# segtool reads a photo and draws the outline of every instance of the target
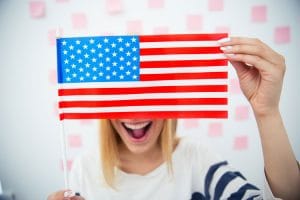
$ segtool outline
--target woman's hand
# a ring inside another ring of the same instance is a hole
[[[249,101],[256,115],[259,116],[271,115],[279,110],[279,102],[285,70],[285,62],[284,57],[273,50],[268,46],[259,40],[258,39],[237,37],[231,37],[220,40],[221,48],[236,70],[239,80],[241,89],[246,97]]]
[[[48,200],[84,200],[84,198],[79,196],[74,196],[70,190],[60,190],[62,191],[58,191],[49,195],[47,199]]]

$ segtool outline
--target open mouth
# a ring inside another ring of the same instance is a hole
[[[152,124],[152,122],[150,121],[146,122],[132,123],[122,122],[123,127],[126,129],[126,130],[130,137],[131,136],[133,138],[138,140],[141,139],[146,136],[146,135]]]

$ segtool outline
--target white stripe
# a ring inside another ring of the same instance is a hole
[[[228,71],[228,67],[224,66],[216,67],[212,66],[214,67],[200,66],[202,67],[183,67],[165,68],[144,68],[140,69],[140,73],[143,74],[160,74],[165,73],[163,74],[174,73],[184,73],[203,72],[226,72]]]
[[[100,113],[115,112],[129,112],[136,111],[138,112],[143,111],[147,112],[150,111],[225,111],[229,108],[226,106],[215,106],[217,105],[209,106],[205,106],[191,105],[193,106],[187,105],[177,105],[175,106],[132,106],[112,107],[92,108],[64,108],[59,110],[63,113],[95,113],[102,112]]]
[[[176,54],[158,55],[150,55],[140,56],[140,60],[141,62],[146,61],[162,61],[169,60],[173,61],[180,60],[207,60],[222,59],[226,59],[226,56],[222,53],[217,53],[215,54]]]
[[[172,42],[140,42],[140,48],[159,48],[176,47],[218,47],[221,45],[216,41],[176,41]]]
[[[228,95],[227,92],[184,92],[180,93],[155,93],[139,94],[109,95],[81,95],[65,96],[61,96],[59,97],[60,101],[75,101],[84,100],[97,101],[104,100],[102,101],[119,100],[123,100],[144,99],[157,99],[178,98],[227,98]]]
[[[227,79],[192,79],[190,80],[170,80],[150,81],[142,81],[114,82],[99,82],[93,83],[95,82],[85,83],[63,83],[59,84],[59,88],[71,89],[74,88],[120,88],[141,87],[145,87],[166,86],[178,86],[199,85],[225,85],[229,84]]]

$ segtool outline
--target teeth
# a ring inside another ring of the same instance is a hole
[[[136,124],[128,123],[123,123],[125,127],[133,130],[140,129],[144,128],[152,122],[143,122],[141,123],[134,123]]]

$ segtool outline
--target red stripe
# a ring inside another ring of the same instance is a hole
[[[146,112],[121,112],[99,113],[64,113],[60,114],[60,120],[69,119],[105,119],[136,118],[227,118],[228,116],[228,112],[226,111],[169,111],[165,112],[161,111],[150,111]]]
[[[190,67],[209,66],[227,66],[228,60],[226,59],[217,59],[215,60],[182,60],[172,61],[174,60],[166,61],[141,61],[140,64],[140,68],[161,68],[180,67]]]
[[[177,41],[213,41],[218,40],[229,36],[228,35],[227,33],[217,33],[215,34],[181,34],[163,35],[145,35],[139,36],[139,41],[142,42],[158,42]]]
[[[183,99],[154,99],[132,100],[121,100],[99,101],[65,101],[59,102],[59,108],[63,108],[82,107],[103,107],[124,106],[143,106],[164,105],[227,105],[227,98],[187,98]]]
[[[128,94],[133,94],[154,93],[162,93],[169,92],[167,93],[178,92],[227,92],[227,85],[202,85],[196,86],[190,85],[188,86],[157,86],[149,87],[127,88],[91,88],[69,89],[59,89],[58,91],[58,95],[60,96],[81,95],[112,95],[117,94],[115,95]]]
[[[171,80],[169,79],[175,80],[179,80],[198,79],[225,79],[228,77],[227,72],[204,72],[202,73],[179,73],[161,74],[141,74],[140,76],[140,80],[143,81],[164,80]]]
[[[218,53],[223,53],[220,49],[220,47],[177,47],[175,48],[144,48],[140,49],[140,54],[141,56],[146,55],[157,55],[174,54],[208,54],[213,53],[211,54]]]

